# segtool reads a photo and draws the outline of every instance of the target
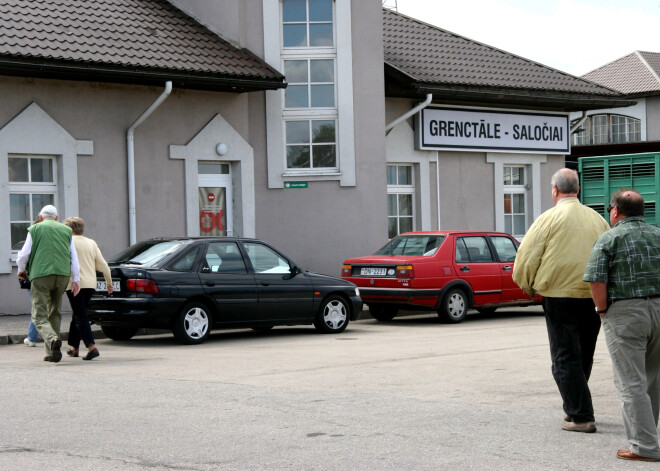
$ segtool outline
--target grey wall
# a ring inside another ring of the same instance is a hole
[[[441,151],[439,155],[440,183],[441,230],[495,230],[495,216],[493,200],[494,194],[494,166],[486,162],[486,157],[485,153]]]
[[[86,222],[85,234],[96,240],[105,256],[109,257],[128,245],[128,222],[126,140],[126,130],[162,92],[160,88],[77,82],[0,77],[0,127],[2,127],[32,102],[36,103],[75,138],[94,141],[94,156],[78,158],[79,214]],[[169,159],[168,145],[185,145],[216,113],[220,113],[245,139],[249,138],[248,93],[244,95],[176,90],[135,132],[137,240],[158,236],[172,236],[185,235],[185,218],[183,162]],[[23,296],[17,297],[17,283],[14,275],[0,275],[0,299],[4,300],[0,312],[14,312],[25,307]],[[263,153],[258,160],[264,162]]]
[[[646,98],[646,123],[647,141],[656,141],[660,140],[660,97],[656,96]]]
[[[310,182],[308,189],[268,189],[264,155],[255,148],[255,158],[258,162],[256,179],[257,197],[256,233],[258,237],[268,240],[295,259],[302,268],[338,276],[344,258],[370,254],[387,240],[386,177],[384,118],[384,90],[381,4],[377,2],[352,2],[353,82],[356,165],[357,187],[340,187],[338,181]],[[261,133],[264,126],[259,117],[251,123],[251,134]]]

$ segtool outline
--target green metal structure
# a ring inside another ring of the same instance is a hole
[[[606,210],[612,194],[622,188],[629,188],[638,191],[645,200],[645,220],[650,224],[658,226],[657,211],[660,192],[660,153],[643,153],[636,154],[590,157],[579,158],[580,187],[580,199],[582,203],[592,208],[609,220]]]

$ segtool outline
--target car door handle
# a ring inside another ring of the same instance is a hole
[[[261,285],[264,286],[268,286],[271,284],[265,281],[261,281]]]
[[[211,281],[206,281],[206,283],[204,283],[208,286],[215,286],[215,282]]]
[[[508,265],[506,265],[502,267],[503,269],[503,270],[507,271],[511,271],[512,269],[512,267]]]
[[[471,271],[469,270],[471,269],[467,266],[464,266],[460,268],[460,271],[467,272]]]

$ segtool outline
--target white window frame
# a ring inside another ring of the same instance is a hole
[[[335,57],[335,108],[329,113],[327,108],[307,108],[304,113],[292,115],[293,111],[284,109],[284,90],[266,91],[267,156],[268,160],[268,188],[284,188],[285,181],[314,181],[337,180],[341,186],[356,186],[353,93],[351,3],[346,1],[333,2],[334,14],[334,47],[282,48],[282,37],[281,4],[280,0],[262,0],[264,24],[264,57],[266,62],[278,70],[283,71],[283,59],[310,59]],[[287,169],[285,133],[284,121],[307,113],[310,119],[336,119],[337,168],[307,169]]]
[[[78,186],[77,157],[93,155],[93,141],[79,140],[74,138],[39,106],[35,103],[31,103],[20,113],[0,129],[0,203],[9,207],[8,157],[16,155],[54,156],[57,171],[53,173],[57,185],[56,202],[60,219],[79,215],[78,202]],[[7,255],[0,258],[0,273],[11,273],[16,253],[11,251],[10,222],[9,211],[0,211],[0,249]]]
[[[541,199],[541,165],[547,163],[547,155],[527,154],[486,153],[486,162],[494,164],[494,195],[495,217],[495,230],[501,232],[505,232],[504,209],[504,166],[528,166],[527,175],[528,194],[531,198],[531,214],[529,213],[530,205],[527,206],[528,213],[527,230],[531,224],[531,221],[535,220],[542,212]]]
[[[389,220],[395,218],[397,222],[397,235],[401,233],[401,228],[400,221],[402,217],[400,213],[399,202],[398,195],[410,195],[411,199],[411,216],[403,216],[403,217],[412,219],[411,229],[412,231],[416,230],[416,203],[415,180],[415,170],[414,165],[401,163],[391,163],[387,162],[387,167],[396,167],[397,183],[395,184],[391,184],[387,183],[387,195],[397,195],[397,204],[396,215],[393,216],[389,214],[389,202],[388,205],[388,232],[389,230]],[[398,179],[398,169],[401,167],[406,167],[410,169],[411,181],[411,185],[399,184]]]
[[[48,155],[35,155],[9,154],[7,158],[16,158],[28,160],[28,180],[27,182],[20,182],[8,181],[9,196],[17,194],[29,195],[30,216],[29,220],[12,220],[10,211],[10,227],[12,223],[27,223],[31,225],[34,219],[34,215],[42,208],[33,208],[32,197],[33,194],[48,194],[53,195],[53,205],[58,206],[58,202],[57,195],[58,191],[57,178],[57,161],[56,156]],[[31,181],[31,166],[29,160],[36,159],[50,160],[52,163],[52,168],[53,182],[35,182]],[[19,251],[19,250],[12,247],[11,252],[11,257],[14,261]]]
[[[526,165],[514,164],[505,164],[503,167],[503,191],[502,196],[503,200],[506,195],[523,195],[523,213],[517,213],[513,212],[513,197],[511,204],[511,212],[507,213],[505,207],[503,214],[506,229],[506,221],[507,217],[511,217],[511,231],[510,235],[518,239],[522,239],[530,225],[528,214],[529,200],[527,188],[528,168]],[[508,184],[504,183],[504,177],[513,167],[522,169],[523,175],[523,184]],[[515,216],[524,216],[525,224],[525,232],[521,234],[513,233],[515,225],[514,222]]]

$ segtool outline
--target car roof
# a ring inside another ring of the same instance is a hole
[[[407,232],[400,234],[400,236],[409,235],[442,235],[465,234],[477,234],[496,235],[500,235],[511,236],[508,234],[503,232],[488,230],[441,230],[439,231],[419,231]]]

